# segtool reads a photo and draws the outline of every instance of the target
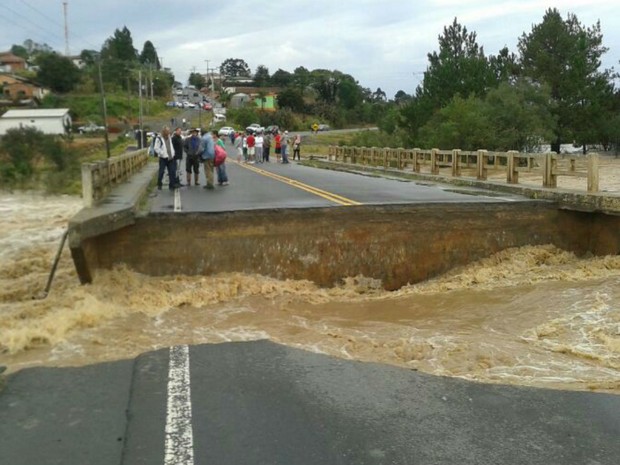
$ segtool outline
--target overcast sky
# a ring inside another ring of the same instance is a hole
[[[517,54],[517,39],[541,22],[546,9],[556,7],[565,19],[568,12],[575,13],[583,26],[592,26],[600,19],[604,45],[610,49],[603,59],[604,68],[620,68],[620,0],[338,0],[230,0],[223,2],[208,0],[66,0],[67,5],[70,54],[77,54],[84,49],[99,49],[117,28],[128,27],[132,35],[134,46],[140,52],[146,39],[153,42],[165,67],[171,68],[177,80],[185,82],[191,70],[204,73],[208,67],[216,67],[228,58],[242,58],[255,71],[258,65],[266,65],[271,75],[280,68],[293,73],[295,67],[336,69],[353,76],[361,85],[375,91],[379,86],[391,98],[399,89],[412,94],[427,66],[427,53],[438,49],[438,37],[455,18],[470,31],[476,32],[478,41],[487,55],[496,54],[504,45]],[[14,44],[21,44],[27,39],[48,44],[61,53],[65,51],[63,0],[1,0],[0,11],[0,51],[7,50]]]

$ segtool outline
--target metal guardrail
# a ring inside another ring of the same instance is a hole
[[[599,155],[595,153],[582,156],[558,154],[554,152],[541,154],[523,153],[515,151],[503,152],[492,152],[485,150],[471,151],[430,149],[432,150],[392,148],[338,146],[329,146],[328,160],[376,167],[391,168],[435,175],[445,175],[453,177],[462,177],[465,170],[478,180],[487,180],[490,172],[504,172],[506,183],[519,184],[519,173],[526,172],[541,175],[543,187],[556,188],[558,176],[582,177],[587,179],[587,193],[599,192]]]
[[[114,157],[99,161],[86,163],[82,163],[82,192],[83,202],[85,207],[91,207],[95,205],[108,195],[113,186],[125,181],[147,164],[148,160],[147,149],[130,152]]]

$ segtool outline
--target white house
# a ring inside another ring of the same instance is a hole
[[[9,110],[0,117],[0,136],[4,135],[8,129],[17,128],[33,127],[41,131],[45,134],[64,134],[68,132],[71,127],[72,123],[68,108],[61,109],[17,109]]]

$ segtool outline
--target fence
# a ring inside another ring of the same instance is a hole
[[[491,152],[486,150],[464,151],[457,149],[448,151],[436,149],[427,150],[417,149],[337,146],[329,146],[329,160],[375,167],[392,168],[426,174],[460,177],[466,174],[482,181],[487,180],[490,175],[503,174],[508,184],[519,184],[519,173],[525,172],[539,175],[542,179],[542,187],[556,188],[559,176],[586,178],[587,192],[593,193],[599,191],[599,154],[589,154],[585,157],[581,156],[552,153],[536,154],[513,151],[505,152]]]
[[[86,163],[82,163],[82,194],[85,207],[91,207],[103,199],[111,191],[112,187],[128,179],[145,165],[148,161],[147,149],[137,151],[126,153],[122,155],[99,161]]]

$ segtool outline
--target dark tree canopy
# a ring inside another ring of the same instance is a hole
[[[597,127],[601,125],[601,116],[606,114],[609,103],[613,94],[612,74],[607,71],[600,71],[601,56],[608,51],[602,44],[602,33],[598,22],[590,28],[582,26],[575,15],[569,13],[565,21],[557,9],[548,9],[545,14],[542,23],[533,26],[532,31],[528,34],[523,34],[518,43],[523,74],[536,82],[548,85],[555,105],[554,112],[558,120],[556,139],[552,145],[554,150],[559,150],[561,142],[575,140],[582,144],[596,139]]]
[[[254,83],[259,87],[265,87],[269,85],[271,80],[268,68],[263,65],[259,65],[256,70],[254,77]]]
[[[248,65],[243,59],[235,58],[229,58],[222,63],[220,67],[220,74],[228,78],[243,77],[250,77],[251,73],[250,69]]]
[[[202,74],[193,72],[189,74],[188,82],[189,84],[194,86],[198,89],[205,87],[207,83],[205,78]]]
[[[39,70],[37,74],[37,78],[41,84],[48,87],[55,92],[65,93],[71,91],[79,81],[80,75],[80,71],[69,58],[53,53],[42,53],[37,56],[37,63]]]
[[[136,61],[138,57],[137,52],[133,45],[133,40],[131,36],[131,33],[125,25],[122,30],[116,29],[112,37],[108,38],[103,45],[101,53],[103,59],[112,59],[130,62]]]
[[[155,65],[155,69],[160,70],[161,66],[157,53],[156,49],[151,41],[147,40],[144,44],[143,49],[140,55],[139,59],[142,64],[146,64]]]

